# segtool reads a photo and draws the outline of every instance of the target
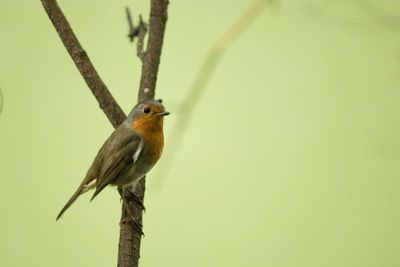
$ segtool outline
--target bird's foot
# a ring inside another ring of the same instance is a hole
[[[131,221],[140,234],[144,236],[144,232],[142,230],[142,224],[135,219],[132,212],[129,207],[129,205],[127,201],[122,192],[122,190],[118,189],[118,191],[120,195],[123,202],[124,207],[127,213],[127,217],[129,217],[125,219],[121,219],[120,224],[120,225],[126,222]]]
[[[144,232],[142,230],[142,224],[135,219],[134,217],[129,215],[129,213],[128,212],[128,217],[121,219],[120,223],[120,227],[122,224],[129,223],[133,223],[133,224],[136,229],[140,234],[141,235],[145,236]]]
[[[129,194],[133,197],[131,199],[135,201],[142,209],[145,213],[146,211],[146,209],[143,203],[143,201],[137,194],[133,192],[128,190]]]

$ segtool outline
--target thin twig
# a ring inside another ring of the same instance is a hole
[[[129,30],[128,36],[131,42],[133,42],[135,37],[138,35],[138,28],[134,27],[134,25],[133,21],[129,7],[126,7],[126,13],[128,22]]]
[[[143,48],[144,44],[144,38],[147,32],[147,25],[143,20],[141,15],[139,15],[139,22],[138,27],[134,25],[133,21],[129,7],[126,7],[126,11],[129,29],[128,37],[132,43],[136,37],[138,37],[137,48],[137,55],[141,60],[143,62],[145,54],[145,52]]]
[[[211,76],[214,71],[217,64],[223,53],[226,49],[249,25],[263,10],[267,4],[277,3],[277,0],[255,0],[225,32],[219,37],[211,47],[208,52],[197,74],[182,103],[178,108],[177,114],[179,115],[172,130],[168,144],[173,149],[169,150],[168,157],[164,158],[163,179],[160,176],[157,181],[160,188],[167,178],[170,169],[176,156],[193,113],[200,101],[201,97],[204,93]]]
[[[139,29],[137,47],[137,55],[141,60],[143,62],[145,54],[145,52],[143,48],[144,44],[144,38],[147,32],[147,25],[143,20],[141,15],[139,15],[139,24],[137,28]]]
[[[104,112],[114,127],[115,129],[126,117],[122,110],[117,103],[96,71],[87,54],[80,44],[68,22],[55,0],[41,0],[44,7],[48,15],[60,37],[63,43],[88,86],[99,103],[100,107]]]

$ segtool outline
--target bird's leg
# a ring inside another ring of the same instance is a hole
[[[138,222],[137,221],[134,217],[130,209],[127,201],[122,192],[122,188],[118,187],[118,191],[120,195],[123,202],[124,207],[128,215],[139,232],[140,234],[144,236],[144,234],[142,230],[142,225]]]
[[[133,200],[146,212],[146,209],[141,198],[134,192],[130,190],[128,190],[128,193],[131,195]]]

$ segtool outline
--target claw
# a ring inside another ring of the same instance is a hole
[[[133,224],[136,229],[140,234],[141,235],[145,236],[144,232],[142,230],[142,225],[138,222],[136,220],[133,216],[129,216],[129,218],[122,219],[119,224],[120,224],[120,226],[125,223],[133,223]]]
[[[123,202],[124,207],[130,219],[129,221],[131,221],[134,225],[137,230],[141,235],[145,236],[144,232],[142,231],[142,227],[141,223],[136,220],[133,215],[129,207],[128,203],[122,193],[122,189],[118,188],[118,191],[120,195]],[[124,220],[121,220],[120,223],[120,225],[128,221]]]
[[[146,212],[146,209],[141,198],[134,193],[135,192],[128,191],[132,197],[133,200],[141,207],[144,212]]]

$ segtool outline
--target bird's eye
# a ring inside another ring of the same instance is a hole
[[[147,114],[150,113],[151,109],[150,111],[150,108],[146,107],[147,108],[144,108],[143,112]]]

